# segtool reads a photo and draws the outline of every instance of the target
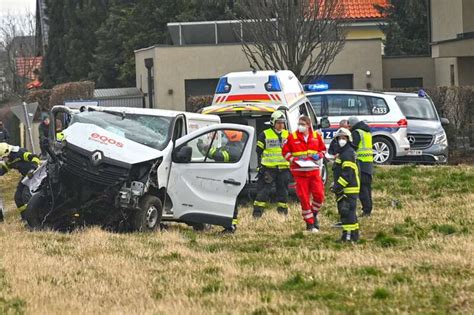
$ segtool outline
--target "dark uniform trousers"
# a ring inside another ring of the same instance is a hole
[[[372,210],[372,175],[367,173],[361,172],[361,182],[359,199],[360,199],[362,206],[363,213],[367,214],[371,214]]]
[[[254,214],[261,214],[266,206],[267,206],[270,199],[274,182],[276,189],[276,199],[278,212],[286,214],[288,213],[288,186],[290,178],[290,172],[288,168],[283,169],[263,167],[259,176],[257,184],[257,194],[254,205]]]

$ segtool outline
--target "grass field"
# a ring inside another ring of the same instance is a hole
[[[328,227],[338,219],[333,197],[329,196],[322,213],[322,231],[317,235],[302,234],[304,226],[296,204],[292,204],[289,218],[285,219],[269,210],[261,221],[251,220],[250,207],[241,208],[241,224],[236,235],[220,236],[217,229],[204,233],[196,233],[184,225],[172,225],[168,231],[154,234],[113,234],[94,228],[67,234],[47,232],[28,232],[19,221],[17,212],[10,211],[4,224],[0,224],[0,314],[113,313],[169,314],[238,313],[266,314],[285,313],[361,313],[365,314],[410,313],[438,314],[451,313],[474,313],[474,167],[405,167],[377,168],[374,187],[375,208],[373,217],[361,221],[362,241],[355,246],[335,243],[340,231]],[[12,197],[16,176],[10,175],[1,179],[1,189],[8,209],[13,209]]]

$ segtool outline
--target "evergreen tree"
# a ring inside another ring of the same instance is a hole
[[[381,27],[386,36],[385,45],[385,54],[388,56],[414,55],[426,55],[430,53],[429,38],[429,22],[428,18],[429,10],[429,4],[427,0],[390,0],[391,4],[387,7],[378,7],[379,10],[388,15],[388,24]]]

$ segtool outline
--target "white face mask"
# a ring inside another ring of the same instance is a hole
[[[341,148],[345,146],[347,144],[347,140],[343,139],[339,139],[341,140],[338,140],[338,143]]]
[[[299,125],[298,126],[298,131],[302,133],[305,133],[307,130],[307,126]]]

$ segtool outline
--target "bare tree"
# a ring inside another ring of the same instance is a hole
[[[320,78],[325,75],[337,55],[342,49],[345,43],[346,34],[344,26],[344,7],[341,0],[238,0],[237,7],[240,18],[243,50],[252,67],[263,70],[286,69],[292,70],[302,81]]]
[[[35,46],[35,15],[29,11],[22,14],[16,14],[10,13],[0,16],[0,51],[3,51],[3,70],[5,78],[4,87],[5,93],[7,97],[24,99],[28,91],[27,84],[39,76],[39,69],[41,58],[37,56],[37,50]]]

